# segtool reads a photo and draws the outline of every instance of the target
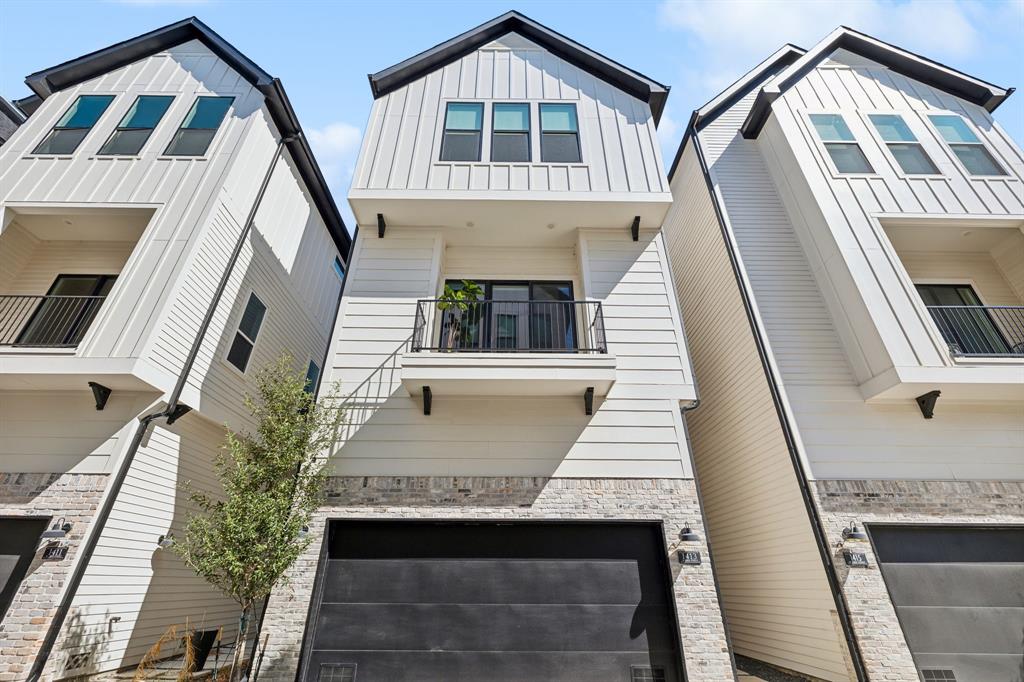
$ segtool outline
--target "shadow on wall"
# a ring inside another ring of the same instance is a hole
[[[96,654],[104,648],[112,636],[117,622],[108,609],[101,620],[91,617],[85,618],[78,609],[73,609],[67,619],[64,637],[54,672],[56,677],[61,678],[65,673],[73,671],[75,678],[82,678],[102,671]]]

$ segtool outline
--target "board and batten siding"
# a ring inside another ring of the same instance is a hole
[[[352,190],[475,190],[499,195],[508,190],[547,192],[668,192],[655,125],[648,105],[571,64],[513,32],[374,101],[353,182]],[[532,163],[490,163],[491,103],[501,101],[530,103]],[[481,163],[439,162],[446,104],[450,101],[484,102],[484,113]],[[541,163],[538,102],[571,102],[577,105],[582,164]]]
[[[212,465],[224,438],[223,429],[198,416],[188,415],[171,426],[155,426],[137,454],[75,596],[67,622],[54,651],[68,655],[91,654],[86,670],[108,670],[137,662],[172,625],[179,634],[166,645],[165,655],[175,650],[186,625],[193,630],[216,630],[223,627],[223,641],[233,641],[239,613],[237,604],[194,573],[174,552],[157,548],[158,537],[170,533],[182,537],[188,512],[195,510],[183,486],[188,484],[202,490],[220,490]]]
[[[846,649],[836,619],[835,606],[822,566],[795,472],[717,220],[692,143],[686,149],[672,180],[674,204],[663,227],[688,333],[688,342],[700,388],[701,407],[686,414],[723,605],[734,650],[739,654],[828,680],[849,680]],[[731,125],[734,135],[742,116],[728,111],[721,126],[707,131],[709,154],[720,162],[729,144],[748,145],[737,135],[731,140],[726,128]]]
[[[679,410],[679,394],[693,389],[676,310],[663,273],[664,259],[659,237],[647,233],[641,243],[630,242],[628,234],[608,238],[581,233],[580,242],[590,255],[583,273],[579,267],[579,248],[517,248],[446,245],[440,232],[389,226],[385,240],[372,237],[358,240],[333,340],[330,370],[325,379],[346,406],[352,425],[338,443],[331,463],[338,475],[524,475],[580,477],[691,477]],[[604,302],[609,346],[620,362],[616,384],[606,399],[597,401],[592,418],[583,413],[582,398],[543,397],[525,398],[488,397],[456,398],[435,392],[431,416],[423,415],[420,398],[412,399],[401,385],[401,360],[412,334],[417,299],[437,298],[446,277],[574,280],[578,297]],[[611,282],[612,272],[617,272],[621,283]]]

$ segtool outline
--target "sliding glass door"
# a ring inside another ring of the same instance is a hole
[[[976,293],[970,285],[937,284],[917,284],[916,288],[945,339],[955,353],[966,355],[1000,355],[1009,353],[1009,346],[988,311],[982,304]]]

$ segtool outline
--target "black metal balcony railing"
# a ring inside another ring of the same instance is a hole
[[[75,348],[84,336],[107,296],[49,296],[27,295],[1,295],[0,300],[0,346]]]
[[[1024,357],[1024,306],[926,306],[954,356],[1003,356]]]
[[[417,307],[411,346],[413,352],[423,351],[581,353],[608,353],[601,303],[592,301],[513,301],[485,300],[460,304],[442,299],[419,300]]]

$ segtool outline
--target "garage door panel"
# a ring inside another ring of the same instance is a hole
[[[922,652],[1002,653],[1011,651],[1020,646],[1024,628],[1024,608],[1010,608],[988,607],[979,608],[961,607],[898,607],[897,611],[911,649]]]
[[[1015,606],[1024,607],[1024,564],[889,564],[885,566],[887,584],[894,602],[911,606]]]
[[[644,651],[650,648],[672,648],[672,634],[664,624],[666,612],[663,608],[619,605],[551,605],[411,604],[323,604],[320,613],[320,623],[314,645],[318,649],[348,648],[352,649],[476,651],[496,650],[525,651],[615,650],[622,651]]]
[[[954,670],[958,682],[984,682],[1024,680],[1024,653],[1018,654],[918,654],[916,658],[919,669],[927,669]],[[1022,642],[1020,651],[1024,652],[1024,642]]]
[[[1024,528],[968,527],[932,526],[890,526],[875,528],[872,532],[872,540],[878,560],[887,563],[930,563],[997,562],[1024,563]]]
[[[390,655],[375,651],[348,651],[344,652],[318,652],[311,659],[310,674],[306,679],[316,681],[321,664],[353,663],[356,667],[356,682],[530,682],[544,680],[571,680],[575,682],[630,682],[630,666],[655,666],[663,668],[666,682],[678,682],[671,652],[654,652],[650,654],[607,652],[479,652],[454,654],[445,652],[401,652]]]
[[[434,603],[614,603],[636,604],[643,596],[647,601],[664,602],[664,590],[648,590],[652,593],[644,596],[639,583],[637,562],[628,560],[583,561],[579,560],[454,560],[409,559],[405,560],[330,560],[324,585],[323,602]]]

